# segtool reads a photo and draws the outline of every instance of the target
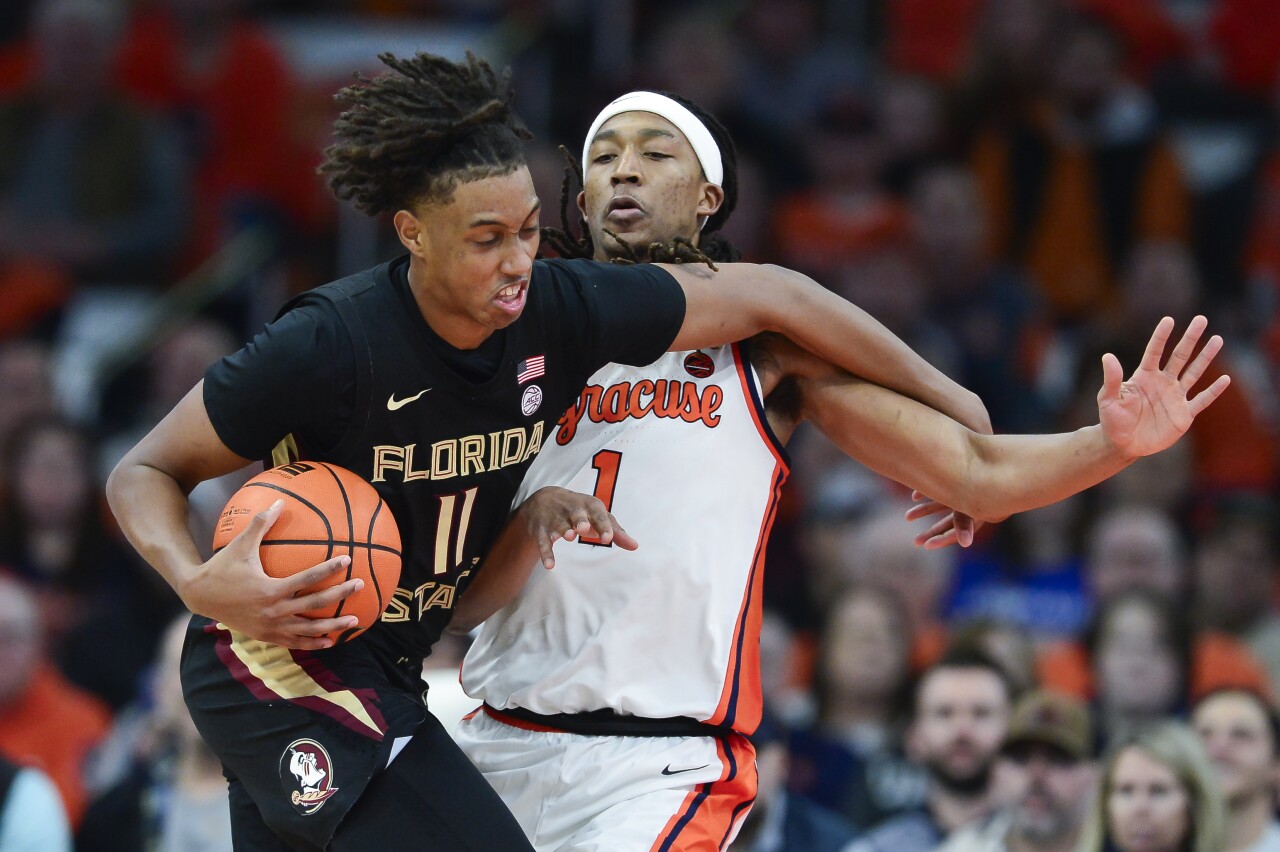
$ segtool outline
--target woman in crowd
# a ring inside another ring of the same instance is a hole
[[[1221,852],[1226,841],[1224,804],[1213,770],[1192,730],[1178,722],[1163,722],[1122,741],[1109,752],[1095,802],[1086,823],[1078,852]]]

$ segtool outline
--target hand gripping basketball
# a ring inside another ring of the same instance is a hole
[[[214,532],[215,562],[224,553],[229,555],[220,568],[227,579],[236,578],[244,584],[236,602],[229,601],[228,616],[219,620],[256,638],[294,648],[316,649],[353,638],[376,622],[398,583],[400,568],[400,537],[394,519],[374,488],[351,471],[321,462],[300,462],[268,470],[251,480],[227,502]],[[210,587],[221,593],[211,580]]]
[[[364,587],[364,581],[359,577],[319,591],[308,591],[317,585],[335,577],[350,564],[350,556],[337,556],[286,578],[270,577],[264,569],[258,554],[263,538],[276,522],[284,509],[284,499],[278,499],[264,510],[254,514],[241,531],[209,560],[183,590],[183,598],[189,609],[213,619],[252,638],[289,648],[316,650],[330,647],[335,643],[329,634],[347,631],[357,626],[357,617],[350,615],[318,619],[303,617],[303,612],[335,604]]]

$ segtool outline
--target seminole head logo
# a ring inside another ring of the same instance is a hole
[[[339,791],[333,784],[333,770],[330,756],[324,747],[314,740],[304,738],[296,740],[285,749],[280,761],[280,776],[282,784],[296,810],[303,815],[315,813],[331,796]]]

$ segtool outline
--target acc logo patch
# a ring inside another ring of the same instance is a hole
[[[687,372],[696,378],[704,378],[710,376],[714,371],[714,362],[711,357],[700,351],[688,354],[684,360],[683,365]]]
[[[303,738],[292,742],[282,754],[279,771],[282,784],[293,806],[301,815],[309,815],[318,811],[329,798],[339,791],[333,784],[333,767],[327,750],[315,740]]]
[[[530,385],[525,390],[522,397],[521,405],[521,409],[524,415],[530,416],[536,412],[542,403],[543,399],[543,393],[540,387],[536,385]]]

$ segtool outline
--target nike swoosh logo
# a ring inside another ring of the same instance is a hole
[[[400,400],[396,400],[393,394],[389,396],[387,403],[387,409],[390,411],[396,411],[405,405],[418,399],[431,389],[427,388],[412,396]]]
[[[705,768],[710,764],[705,764],[701,766],[676,770],[672,770],[669,763],[666,768],[660,773],[667,776],[685,773]]]

